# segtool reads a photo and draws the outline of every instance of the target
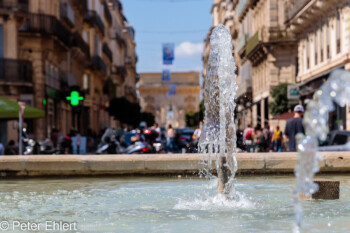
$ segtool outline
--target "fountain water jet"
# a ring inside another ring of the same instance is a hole
[[[324,141],[326,138],[329,130],[328,123],[329,112],[334,111],[334,102],[343,107],[346,105],[350,106],[350,74],[348,71],[340,70],[334,70],[327,81],[314,95],[313,99],[308,103],[303,122],[305,128],[306,136],[302,135],[297,135],[298,147],[298,162],[295,169],[296,181],[296,187],[294,191],[295,212],[297,228],[298,233],[301,229],[302,217],[302,206],[300,200],[300,194],[312,195],[314,193],[318,190],[318,186],[313,182],[314,174],[319,171],[318,163],[323,158],[317,153],[318,147],[318,140]]]
[[[227,196],[233,198],[235,194],[234,185],[234,178],[237,170],[236,151],[236,129],[234,121],[235,97],[238,86],[236,82],[236,77],[235,72],[236,68],[232,53],[232,41],[230,33],[223,25],[218,25],[212,32],[210,39],[210,51],[208,63],[207,74],[204,87],[205,114],[203,130],[199,142],[199,149],[200,153],[207,153],[207,157],[205,161],[206,168],[205,169],[206,176],[211,176],[211,168],[212,154],[214,153],[216,157],[216,168],[219,176],[218,191],[219,194],[223,193]]]

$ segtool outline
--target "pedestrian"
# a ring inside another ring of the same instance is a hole
[[[200,121],[199,123],[199,127],[195,130],[192,136],[193,141],[194,140],[197,140],[198,141],[201,135],[203,126],[203,121]]]
[[[79,132],[78,132],[76,136],[76,140],[77,150],[77,154],[80,154],[81,138],[81,136]]]
[[[293,118],[288,120],[286,124],[285,130],[284,132],[286,139],[288,142],[289,151],[296,151],[296,143],[295,136],[300,133],[304,134],[305,132],[302,121],[303,121],[303,117],[304,109],[302,105],[296,105],[294,108],[294,116]]]
[[[252,129],[251,124],[248,124],[248,127],[244,130],[243,134],[244,144],[246,145],[247,151],[248,152],[253,152],[253,127]]]
[[[270,132],[270,126],[266,123],[262,132],[263,132],[264,137],[264,141],[263,148],[264,152],[268,152],[270,148],[271,144],[271,138],[272,136]]]
[[[266,144],[264,135],[260,124],[258,124],[255,128],[253,135],[253,141],[254,151],[257,152],[264,152],[265,146]]]
[[[4,153],[4,147],[2,143],[0,141],[0,155],[3,155]]]
[[[173,152],[174,148],[175,133],[174,129],[173,129],[171,124],[168,125],[167,138],[167,149],[168,153],[169,151]]]
[[[8,144],[5,149],[5,155],[17,155],[18,153],[18,151],[15,145],[15,144],[14,140],[10,140],[8,143]]]
[[[156,142],[161,142],[161,130],[158,123],[154,123],[154,124],[153,128],[156,133],[157,133],[157,137],[155,139]]]
[[[58,139],[59,135],[58,134],[58,130],[55,128],[53,128],[51,134],[51,140],[53,144],[54,149],[58,148],[57,147]]]
[[[275,152],[282,152],[282,144],[283,136],[282,138],[283,134],[282,131],[281,131],[279,126],[277,126],[276,129],[273,134],[272,140],[275,148],[274,149]]]

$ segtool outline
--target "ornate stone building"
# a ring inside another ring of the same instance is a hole
[[[194,112],[199,111],[200,97],[199,72],[186,72],[182,73],[171,73],[171,81],[162,81],[162,73],[140,73],[139,89],[140,103],[142,111],[152,113],[155,117],[155,121],[159,123],[160,126],[164,127],[171,123],[175,127],[185,127],[185,114],[189,112]],[[169,84],[176,84],[176,94],[169,96]]]
[[[345,0],[329,0],[325,1],[317,0],[287,0],[285,3],[285,23],[288,31],[296,35],[298,39],[297,51],[298,55],[298,70],[296,78],[300,92],[300,100],[305,103],[311,98],[313,94],[327,79],[332,70],[339,68],[350,70],[350,2]],[[349,107],[341,108],[337,106],[335,112],[330,114],[330,120],[329,124],[331,129],[350,129],[350,120]]]
[[[5,69],[13,69],[15,64],[21,72],[14,73],[8,72],[0,74],[0,95],[8,99],[25,101],[29,105],[45,110],[46,118],[28,121],[29,132],[33,132],[38,140],[48,136],[53,128],[58,128],[63,134],[67,134],[73,128],[83,134],[90,128],[96,132],[105,125],[113,122],[105,110],[108,106],[109,100],[114,97],[126,95],[124,90],[128,89],[131,96],[136,97],[135,43],[134,36],[130,37],[125,31],[133,31],[132,26],[126,22],[119,0],[5,0],[0,2],[0,61]],[[78,90],[84,99],[78,107],[72,107],[65,97],[73,90]],[[127,58],[131,58],[133,69],[127,72],[125,65]],[[14,132],[8,132],[10,139],[16,139]],[[6,130],[11,131],[12,123],[8,121]],[[127,54],[127,41],[133,46]]]
[[[237,94],[237,122],[240,128],[244,128],[248,124],[256,125],[258,124],[263,125],[270,122],[271,118],[268,107],[268,102],[272,100],[269,95],[272,88],[282,82],[295,83],[297,53],[296,52],[296,40],[292,33],[287,33],[284,24],[284,6],[283,1],[271,0],[219,0],[214,2],[212,10],[213,20],[216,24],[221,23],[225,25],[231,32],[232,37],[234,41],[234,55],[237,67],[237,80],[239,87]],[[207,53],[205,49],[204,55]],[[206,63],[205,59],[202,60]]]

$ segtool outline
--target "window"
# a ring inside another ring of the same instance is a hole
[[[90,78],[88,74],[84,74],[83,77],[83,90],[87,92],[88,93],[89,93],[90,85]]]
[[[89,37],[89,32],[87,31],[83,31],[82,36],[85,42],[89,45],[90,45],[89,40],[90,42]]]
[[[320,62],[323,62],[324,54],[323,55],[324,51],[324,34],[323,25],[321,26],[320,35]]]
[[[97,55],[101,56],[101,51],[100,47],[102,46],[100,46],[99,35],[97,34],[95,34],[94,39],[94,54]]]
[[[3,56],[3,27],[4,26],[0,25],[0,58],[4,57]]]
[[[310,46],[309,35],[306,40],[306,66],[308,70],[310,67]]]
[[[314,44],[315,60],[315,65],[317,65],[318,59],[318,52],[317,54],[318,50],[318,37],[317,30],[315,30],[314,35]]]
[[[336,49],[337,53],[340,53],[341,49],[341,33],[340,29],[341,31],[340,22],[340,15],[339,10],[337,10],[336,17]]]
[[[49,85],[50,77],[49,79],[50,75],[50,66],[48,62],[45,62],[45,74],[46,84]]]
[[[327,59],[330,59],[330,26],[328,21],[327,23],[326,33],[327,41],[327,46],[326,51],[327,49],[326,53],[327,51]]]
[[[342,145],[346,144],[348,140],[348,136],[346,135],[340,134],[336,134],[338,135],[334,135],[336,136],[334,137],[332,145]]]

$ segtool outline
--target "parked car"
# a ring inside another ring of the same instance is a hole
[[[184,148],[187,148],[187,145],[191,143],[192,139],[192,136],[194,132],[194,130],[187,128],[180,128],[176,130],[176,137],[175,142],[177,150],[180,151]]]
[[[350,151],[350,131],[330,131],[327,136],[326,140],[322,142],[319,143],[319,151]]]

